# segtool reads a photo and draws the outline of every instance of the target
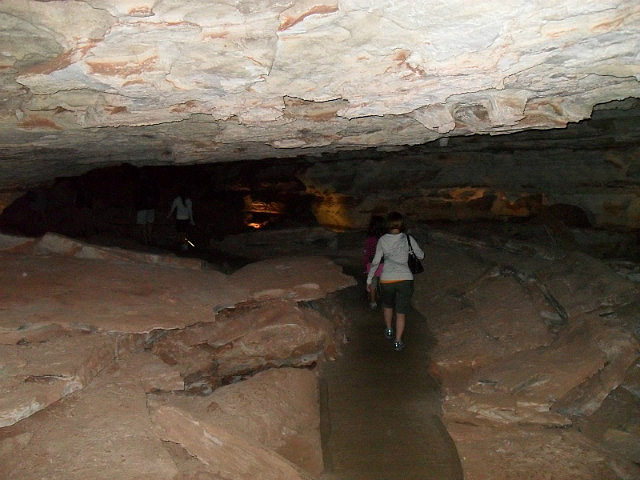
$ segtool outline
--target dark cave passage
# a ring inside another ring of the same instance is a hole
[[[135,167],[127,164],[90,171],[82,176],[57,178],[53,183],[32,189],[5,207],[0,216],[0,230],[5,233],[37,237],[52,232],[97,244],[120,245],[127,248],[173,250],[178,246],[174,219],[166,218],[171,202],[181,188],[186,188],[193,201],[195,226],[189,228],[190,254],[206,257],[215,254],[215,243],[233,235],[298,228],[324,228],[330,231],[363,231],[371,214],[400,209],[418,229],[439,228],[478,238],[500,237],[534,241],[582,251],[601,258],[638,258],[638,237],[635,231],[613,227],[594,226],[593,215],[578,205],[567,203],[544,204],[544,195],[532,193],[530,187],[519,194],[512,193],[513,203],[487,187],[442,190],[437,198],[417,187],[411,197],[401,191],[398,197],[389,196],[389,192],[358,192],[348,185],[358,182],[357,171],[346,174],[344,162],[329,163],[322,168],[344,175],[332,179],[336,187],[313,185],[305,175],[311,164],[307,161],[267,160],[184,166]],[[141,226],[136,224],[136,214],[142,193],[148,197],[149,206],[156,212],[149,241],[145,240]],[[335,188],[342,188],[347,193],[338,193]],[[383,162],[371,168],[384,168]]]
[[[275,169],[265,164],[247,162],[247,164],[225,164],[177,167],[136,167],[125,165],[94,170],[82,176],[58,178],[49,186],[44,186],[30,191],[5,208],[0,218],[2,228],[22,234],[37,236],[49,231],[75,237],[87,237],[98,234],[108,234],[126,237],[135,236],[135,214],[139,194],[144,191],[149,194],[152,207],[156,210],[156,244],[163,245],[170,226],[166,216],[173,199],[181,188],[185,188],[193,200],[195,216],[198,224],[192,235],[199,240],[208,236],[214,238],[275,224],[299,223],[310,224],[314,221],[310,206],[312,198],[305,193],[304,185],[295,179],[294,173],[281,166]]]

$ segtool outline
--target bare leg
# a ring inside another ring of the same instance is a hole
[[[393,308],[390,308],[384,307],[384,319],[386,327],[387,329],[392,328],[393,310]]]
[[[406,315],[407,314],[401,313],[403,314],[397,313],[396,316],[396,340],[398,341],[402,339],[403,332],[405,327]]]

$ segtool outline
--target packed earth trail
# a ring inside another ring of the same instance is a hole
[[[402,352],[395,352],[390,341],[383,337],[384,328],[380,306],[375,310],[370,309],[359,273],[345,268],[346,272],[361,280],[359,284],[335,294],[351,321],[340,356],[334,361],[323,364],[321,376],[322,429],[325,470],[322,480],[418,480],[458,480],[463,478],[460,462],[454,445],[440,419],[440,393],[438,383],[428,374],[429,350],[434,341],[428,330],[426,319],[414,309],[408,316],[405,338],[407,346]]]

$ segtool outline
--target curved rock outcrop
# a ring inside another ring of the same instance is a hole
[[[82,173],[92,168],[125,161],[140,165],[180,164],[324,154],[372,147],[385,151],[422,144],[441,138],[477,134],[498,134],[560,127],[588,118],[596,105],[639,95],[640,6],[635,2],[612,0],[597,2],[564,1],[470,2],[357,1],[316,0],[243,2],[193,1],[179,5],[170,1],[114,2],[95,0],[80,2],[43,2],[26,0],[0,3],[2,58],[0,126],[0,190],[39,183],[58,176]]]

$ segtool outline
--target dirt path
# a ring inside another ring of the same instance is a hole
[[[425,319],[416,310],[409,313],[405,335],[406,349],[401,352],[393,351],[391,343],[383,337],[382,310],[370,311],[364,292],[363,284],[339,292],[338,297],[351,323],[348,328],[349,342],[343,346],[342,355],[335,361],[323,365],[321,378],[325,471],[322,480],[391,480],[395,479],[450,480],[462,479],[462,471],[456,450],[439,418],[440,406],[438,385],[427,372],[429,348],[433,341],[429,334]],[[344,270],[360,280],[358,271]]]

